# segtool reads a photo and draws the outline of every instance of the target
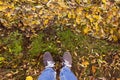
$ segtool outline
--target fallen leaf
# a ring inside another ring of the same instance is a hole
[[[26,80],[33,80],[32,76],[28,76],[27,75]]]
[[[96,66],[93,65],[92,68],[92,72],[95,73],[96,71]]]
[[[83,64],[85,68],[86,67],[90,64],[89,63],[88,61],[84,61],[83,63],[82,61],[82,66]]]

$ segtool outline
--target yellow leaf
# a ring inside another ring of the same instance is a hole
[[[26,80],[33,80],[32,76],[28,76],[27,75]]]
[[[72,18],[75,18],[76,17],[76,13],[75,15],[74,10],[71,11],[72,14]]]
[[[48,0],[43,0],[46,2],[48,2]]]
[[[95,23],[95,30],[98,31],[99,31],[100,27],[99,29],[98,23]]]
[[[94,18],[98,20],[100,19],[100,16],[98,15],[93,15],[93,19]]]
[[[1,2],[0,0],[0,4],[3,4],[2,0]]]
[[[102,0],[102,1],[105,5],[107,1],[106,0]]]
[[[43,12],[41,9],[39,12],[40,15],[44,13]]]
[[[11,54],[12,51],[9,47],[9,51]]]
[[[87,3],[89,1],[87,0],[83,0],[84,3]]]
[[[94,20],[91,15],[87,15],[86,13],[86,17],[91,21],[89,22],[93,22]]]
[[[84,61],[83,63],[82,61],[82,66],[83,64],[85,68],[86,67],[90,64],[89,63],[88,61]]]
[[[93,22],[95,20],[92,18],[90,18],[90,22]]]
[[[112,34],[113,35],[109,35],[111,36],[108,38],[111,42],[113,39],[114,42],[118,41],[118,39],[116,35]]]
[[[76,23],[79,24],[80,24],[80,18],[78,16],[76,19]]]
[[[6,8],[5,6],[0,6],[0,11],[4,11]]]
[[[89,27],[85,27],[83,30],[84,34],[87,34],[90,30],[90,28]]]
[[[118,40],[117,36],[113,35],[112,34],[113,41],[116,41],[114,42],[118,41]]]
[[[75,13],[73,13],[72,16],[72,18],[75,18]]]
[[[19,65],[15,64],[17,65],[13,65],[12,68],[15,68]]]
[[[82,13],[83,8],[79,7],[78,7],[75,12],[77,15],[81,15]]]
[[[8,18],[9,17],[11,16],[11,13],[9,12],[5,14]]]
[[[71,12],[68,13],[68,18],[72,18]]]
[[[64,8],[68,8],[69,7],[65,4],[64,0],[58,0],[58,4],[62,7]]]
[[[47,18],[44,22],[44,25],[47,25],[49,20]]]
[[[32,21],[32,24],[39,24],[40,22],[36,20],[37,21]]]
[[[0,61],[4,61],[6,59],[4,57],[0,57]]]
[[[79,4],[80,4],[80,0],[74,0]]]
[[[112,35],[114,31],[113,30],[112,28],[110,31],[110,32]]]
[[[32,10],[35,11],[37,9],[34,7],[32,7]]]

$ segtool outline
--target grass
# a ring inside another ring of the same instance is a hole
[[[58,30],[53,34],[45,33],[41,31],[36,37],[31,37],[33,38],[29,39],[31,43],[30,43],[29,47],[26,52],[29,53],[25,60],[23,59],[22,61],[22,56],[20,59],[21,53],[24,54],[26,53],[22,53],[23,51],[23,37],[22,37],[23,35],[17,31],[13,32],[11,32],[11,34],[6,37],[5,37],[0,40],[0,44],[6,44],[8,45],[4,46],[4,50],[1,52],[5,54],[0,54],[0,67],[8,68],[14,69],[19,68],[19,65],[25,65],[25,61],[26,62],[30,64],[31,67],[34,62],[34,64],[33,66],[37,66],[36,67],[40,66],[42,61],[38,62],[39,61],[37,60],[41,60],[41,56],[40,59],[39,59],[39,55],[41,55],[46,51],[50,51],[54,57],[57,56],[56,58],[58,58],[58,56],[62,55],[64,51],[70,51],[73,57],[73,60],[74,66],[72,67],[76,68],[78,61],[80,61],[81,57],[85,57],[87,61],[88,60],[91,60],[88,55],[94,55],[95,58],[98,63],[97,64],[97,65],[102,64],[98,62],[101,60],[101,61],[105,58],[101,57],[103,58],[99,57],[105,55],[109,56],[108,53],[111,52],[119,51],[120,49],[120,45],[118,44],[113,43],[105,41],[106,40],[101,40],[89,37],[89,36],[81,34],[77,34],[73,32],[69,29],[65,29],[67,30]],[[89,75],[90,73],[90,67],[86,67],[85,70],[84,74],[82,76],[84,77]],[[99,76],[100,71],[98,70],[95,75]],[[35,59],[37,61],[29,62],[29,61],[33,59],[33,60]],[[72,71],[77,72],[75,71],[80,72],[75,69]],[[79,76],[80,73],[75,73]],[[100,55],[96,57],[96,54]],[[77,57],[75,54],[76,51]],[[33,57],[29,57],[29,56],[33,56]],[[37,57],[34,57],[35,55]],[[16,59],[20,58],[19,59],[19,60]],[[21,73],[22,72],[18,73],[21,74]],[[54,59],[57,60],[59,59]],[[90,61],[89,63],[91,63]],[[29,59],[30,58],[32,59]],[[5,66],[7,67],[4,67]]]
[[[6,49],[8,53],[17,54],[21,53],[22,51],[22,41],[23,37],[22,39],[22,34],[21,34],[17,31],[13,32],[11,32],[10,35],[9,35],[3,39],[3,43],[5,44],[9,44],[8,45],[4,47],[8,48]]]

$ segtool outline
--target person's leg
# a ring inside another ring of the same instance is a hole
[[[38,79],[39,80],[56,80],[56,72],[52,69],[54,68],[46,68],[41,74]]]
[[[50,53],[49,52],[45,52],[45,54],[43,56],[43,61],[45,66],[45,70],[43,70],[43,71],[39,77],[38,76],[38,80],[56,80],[56,73],[53,68],[55,63],[54,62],[52,57]]]
[[[76,76],[74,74],[71,70],[70,67],[71,69],[72,63],[72,58],[69,52],[65,52],[63,56],[63,67],[60,72],[60,80],[77,80]]]
[[[77,78],[76,77],[70,69],[70,68],[66,66],[62,68],[60,74],[60,80],[77,80]]]

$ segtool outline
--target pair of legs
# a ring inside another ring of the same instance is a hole
[[[45,68],[39,77],[38,80],[56,80],[56,73],[54,69],[53,70],[54,66],[55,62],[54,62],[52,57],[50,53],[49,52],[45,52],[45,54],[43,56],[43,60],[45,67]],[[76,76],[74,75],[70,68],[71,68],[72,64],[72,58],[69,52],[65,52],[62,59],[64,60],[62,62],[63,66],[60,72],[60,80],[77,80]]]

